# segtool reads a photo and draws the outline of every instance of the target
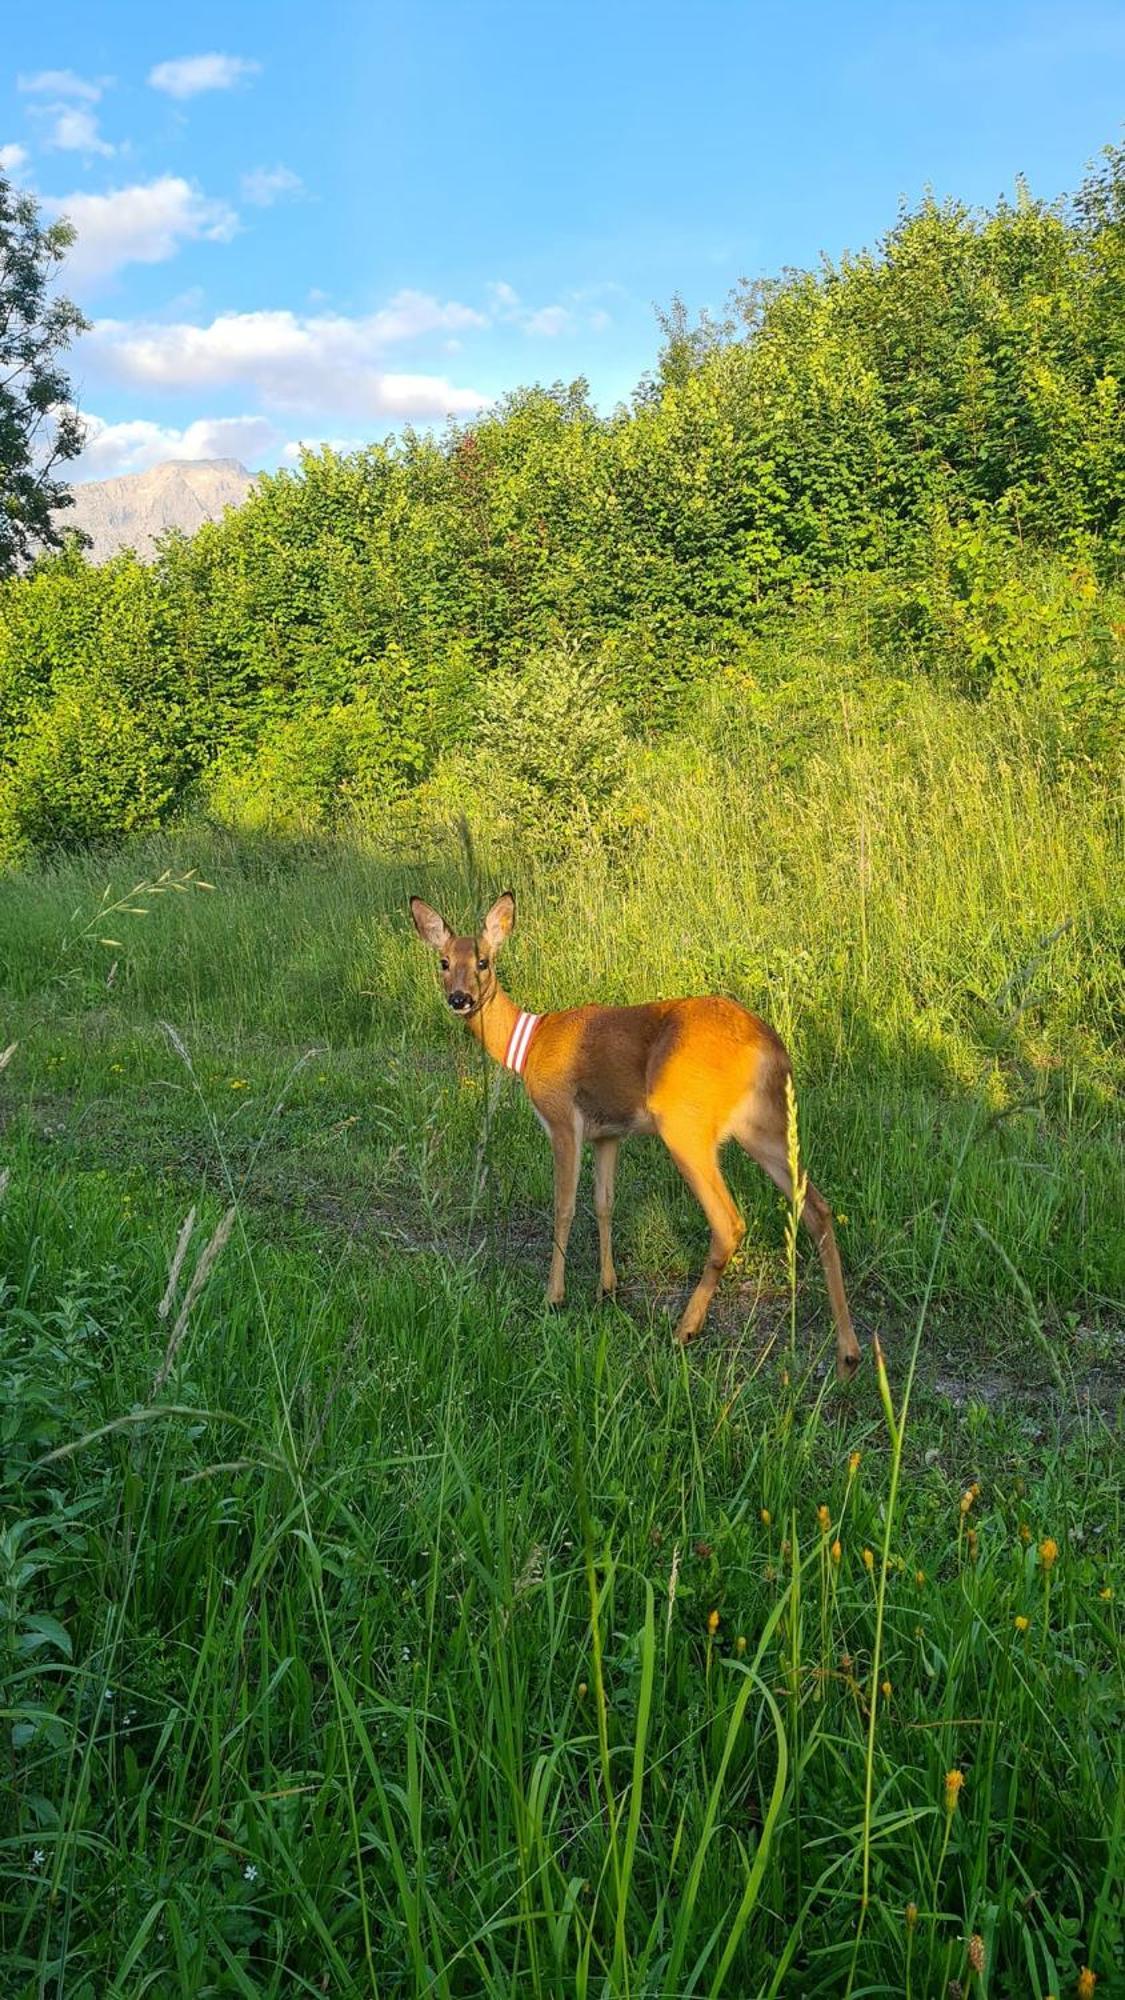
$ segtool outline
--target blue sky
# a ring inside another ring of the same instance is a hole
[[[719,308],[736,281],[872,243],[924,189],[990,204],[1022,174],[1045,197],[1073,188],[1100,147],[1124,136],[1125,10],[1119,4],[926,6],[666,0],[483,0],[483,4],[198,0],[191,6],[64,2],[7,12],[0,96],[0,167],[79,226],[66,286],[95,324],[73,354],[72,380],[90,430],[78,477],[137,470],[168,456],[237,455],[253,468],[292,460],[300,440],[358,441],[476,411],[509,387],[584,375],[604,408],[628,395],[657,352],[654,306],[681,292],[691,308]]]

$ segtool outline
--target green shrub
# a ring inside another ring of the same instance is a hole
[[[598,821],[613,784],[599,758],[621,759],[620,735],[673,727],[693,695],[774,631],[842,599],[864,604],[871,644],[894,670],[904,657],[978,699],[1014,694],[1055,709],[1060,754],[1112,762],[1122,743],[1121,648],[1108,597],[1123,550],[1125,474],[1120,218],[1125,209],[1125,151],[1111,151],[1070,208],[1019,196],[985,213],[927,199],[869,252],[742,290],[728,322],[691,333],[673,315],[659,366],[628,405],[603,418],[583,382],[515,391],[484,416],[439,438],[406,434],[344,457],[326,448],[257,483],[248,503],[190,538],[170,537],[149,569],[125,555],[95,570],[72,550],[0,589],[0,774],[63,688],[95,685],[132,717],[122,754],[132,760],[137,737],[168,748],[176,781],[137,788],[116,764],[113,732],[100,737],[114,830],[127,831],[138,811],[172,814],[198,774],[226,817],[300,826],[378,811],[418,782],[474,793],[471,768],[539,838]],[[520,694],[529,661],[547,658],[537,745]],[[87,812],[46,812],[48,838],[80,839]],[[572,649],[589,663],[590,686],[576,695],[565,663]]]
[[[360,687],[352,699],[321,706],[310,704],[268,723],[251,754],[219,756],[205,789],[209,812],[221,823],[247,830],[302,831],[330,825],[383,803],[419,773],[424,761],[424,746],[398,732],[373,692]]]
[[[490,680],[480,730],[481,751],[472,769],[479,788],[478,803],[499,826],[506,824],[526,838],[549,847],[562,847],[606,827],[626,771],[627,741],[620,710],[613,699],[604,665],[575,645],[561,644],[531,657],[520,671],[497,672]]]
[[[133,707],[112,688],[87,690],[64,685],[51,702],[32,714],[7,767],[0,767],[0,859],[14,859],[27,849],[47,850],[154,829],[183,798],[193,773],[177,741],[177,715],[165,709],[158,720],[146,709]]]

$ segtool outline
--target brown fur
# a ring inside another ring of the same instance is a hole
[[[663,1140],[712,1227],[708,1262],[678,1324],[677,1338],[685,1344],[701,1331],[715,1287],[746,1231],[719,1168],[719,1147],[734,1138],[790,1199],[786,1094],[790,1065],[785,1047],[772,1028],[733,1000],[715,996],[613,1008],[591,1005],[544,1015],[534,1032],[522,1076],[528,1095],[550,1138],[555,1158],[555,1234],[547,1300],[558,1305],[564,1297],[566,1251],[574,1210],[582,1143],[589,1140],[595,1149],[595,1197],[601,1257],[600,1292],[609,1297],[616,1287],[610,1236],[618,1140],[635,1133],[656,1134]],[[456,937],[431,907],[412,897],[412,916],[420,935],[439,953],[446,996],[490,1054],[502,1062],[519,1011],[496,979],[494,958],[514,924],[515,900],[507,891],[490,910],[479,938]],[[809,1182],[802,1217],[821,1255],[836,1326],[837,1373],[848,1380],[859,1364],[859,1351],[849,1314],[829,1205]]]

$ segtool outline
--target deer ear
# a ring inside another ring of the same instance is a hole
[[[415,927],[422,939],[436,951],[443,951],[452,935],[440,914],[424,901],[416,896],[410,899],[410,908]]]
[[[515,899],[512,891],[504,891],[484,918],[483,935],[495,953],[514,929],[515,917]]]

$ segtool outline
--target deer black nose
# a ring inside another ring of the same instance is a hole
[[[460,989],[456,989],[449,996],[449,1004],[456,1011],[463,1011],[471,1006],[471,996],[466,992]]]

